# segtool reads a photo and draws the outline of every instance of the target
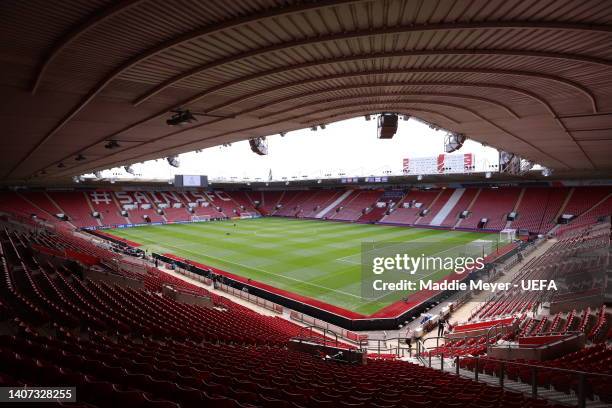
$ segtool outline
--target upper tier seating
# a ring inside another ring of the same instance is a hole
[[[0,192],[0,211],[8,213],[17,214],[24,217],[28,217],[35,215],[40,219],[47,221],[53,222],[57,220],[54,214],[50,214],[42,210],[29,201],[24,198],[20,195],[12,192]]]
[[[610,217],[612,214],[612,197],[608,196],[607,198],[600,202],[596,205],[586,210],[577,218],[571,221],[568,227],[561,227],[560,230],[562,231],[566,228],[571,228],[571,229],[586,225],[594,224],[602,217]]]

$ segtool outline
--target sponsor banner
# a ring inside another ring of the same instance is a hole
[[[206,222],[214,220],[208,217],[207,219],[189,220],[178,221],[158,222],[144,223],[126,224],[122,224],[102,226],[90,226],[80,228],[83,230],[100,230],[116,228],[128,228],[146,226],[154,225],[179,224],[184,224]],[[234,217],[231,219],[252,218],[260,218],[257,216],[249,215],[251,216],[239,217]]]

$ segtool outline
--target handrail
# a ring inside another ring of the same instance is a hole
[[[407,354],[412,358],[412,352],[418,350],[420,346],[420,339],[411,339],[411,344],[413,341],[416,345],[416,349],[412,343],[409,347],[406,344],[406,337],[392,337],[394,338],[380,339],[364,339],[359,342],[359,349],[366,352],[370,351],[375,352],[378,354],[383,354],[383,352],[391,353],[403,357]],[[370,346],[370,342],[376,343],[376,346]],[[386,343],[396,343],[395,345]]]
[[[509,365],[514,365],[523,366],[531,368],[543,369],[548,370],[559,371],[567,373],[592,376],[609,377],[612,383],[612,374],[607,374],[595,372],[589,372],[578,370],[574,370],[565,368],[553,367],[541,365],[525,363],[517,362],[510,360],[503,360],[490,357],[470,356],[465,356],[464,359],[477,359],[486,361],[490,362],[490,361],[502,363]]]
[[[315,342],[320,343],[320,336],[316,336],[312,335],[314,329],[317,329],[323,332],[323,347],[327,346],[327,333],[333,334],[335,341],[335,347],[339,347],[340,342],[338,340],[338,335],[334,332],[325,328],[319,326],[313,325],[309,325],[301,328],[299,334],[294,338],[302,339],[302,332],[307,331],[310,333],[310,337],[306,336],[303,337],[306,340],[310,339]]]
[[[580,331],[575,330],[573,331],[556,332],[558,331],[545,332],[531,335],[518,336],[518,338],[535,337],[541,337],[559,335],[566,335],[579,334],[584,332]]]

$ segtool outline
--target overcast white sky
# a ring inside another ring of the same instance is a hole
[[[434,131],[424,124],[413,119],[406,121],[400,119],[397,133],[392,140],[377,140],[376,120],[366,121],[363,116],[327,125],[325,130],[312,131],[307,129],[290,132],[283,138],[278,135],[268,136],[268,156],[259,156],[251,152],[247,141],[235,143],[228,147],[213,147],[198,153],[193,152],[180,155],[180,169],[172,168],[164,159],[133,165],[138,177],[168,179],[177,174],[197,174],[208,175],[210,180],[231,179],[238,181],[261,178],[267,180],[271,168],[274,180],[297,177],[320,178],[328,174],[337,177],[341,174],[347,176],[382,176],[392,174],[402,174],[402,159],[435,156],[443,152],[444,131]],[[472,141],[467,141],[458,153],[474,153],[477,169],[484,171],[489,164],[497,163],[497,151]],[[121,178],[132,177],[121,168],[103,172],[103,176]]]

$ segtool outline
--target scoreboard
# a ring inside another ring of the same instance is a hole
[[[412,175],[427,174],[452,174],[472,172],[475,168],[475,161],[473,152],[464,154],[441,154],[437,156],[414,158],[403,158],[403,173]]]
[[[208,187],[208,177],[204,175],[175,175],[174,184],[175,187]]]

